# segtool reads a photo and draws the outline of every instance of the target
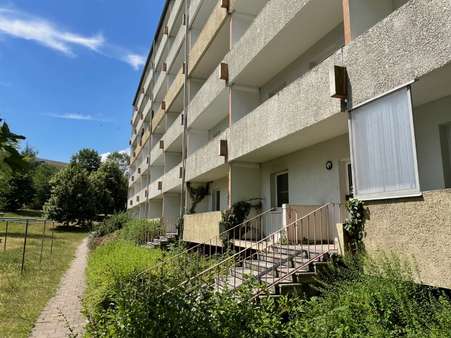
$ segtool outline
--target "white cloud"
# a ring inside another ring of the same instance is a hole
[[[100,153],[101,159],[102,162],[106,161],[107,157],[113,152],[109,152],[101,154]],[[120,153],[124,153],[129,154],[130,152],[128,148],[123,150],[117,151]]]
[[[88,114],[72,113],[66,113],[62,114],[46,114],[44,115],[50,117],[54,118],[70,120],[90,121],[103,122],[108,122],[107,120],[96,117],[93,116]]]
[[[52,23],[46,20],[28,15],[11,9],[0,8],[0,32],[7,35],[17,38],[34,41],[44,46],[58,51],[70,56],[74,56],[73,47],[76,46],[84,47],[96,51],[103,45],[105,41],[102,35],[98,34],[89,37],[63,30]]]
[[[68,31],[60,27],[51,21],[38,17],[13,9],[0,7],[0,38],[2,35],[15,38],[33,41],[41,45],[62,53],[67,56],[76,56],[74,49],[76,47],[86,48],[104,56],[113,58],[129,65],[134,69],[137,70],[146,62],[146,57],[142,55],[132,52],[122,47],[107,42],[101,33],[89,36],[84,35]]]
[[[138,70],[141,66],[145,64],[146,60],[146,57],[142,55],[132,53],[128,53],[125,58],[125,62],[126,62],[132,66],[135,70]]]

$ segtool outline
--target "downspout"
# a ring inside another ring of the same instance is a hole
[[[189,0],[185,0],[185,16],[184,20],[185,26],[185,42],[184,47],[185,51],[184,72],[184,90],[183,99],[184,103],[183,118],[183,126],[182,149],[182,179],[181,188],[180,219],[183,219],[187,209],[187,198],[185,186],[186,184],[186,169],[187,147],[187,125],[188,117],[189,95],[188,81],[189,79],[189,66],[188,62],[189,58],[189,12],[190,2]],[[183,236],[183,234],[179,234],[179,236]]]

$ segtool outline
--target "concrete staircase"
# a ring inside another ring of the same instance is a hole
[[[250,277],[255,277],[270,294],[275,295],[280,295],[303,294],[313,295],[316,291],[312,287],[321,269],[332,256],[336,254],[336,250],[329,246],[319,245],[291,245],[275,244],[261,251],[256,251],[252,254],[238,262],[225,274],[215,278],[215,286],[218,291],[235,289],[239,287]]]
[[[176,241],[177,233],[166,233],[165,235],[161,235],[146,243],[145,246],[149,248],[164,248],[168,246],[170,244],[175,242]]]

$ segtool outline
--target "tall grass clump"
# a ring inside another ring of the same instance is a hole
[[[133,241],[137,244],[144,244],[156,237],[160,234],[161,230],[160,220],[158,220],[130,219],[126,224],[121,231],[121,238],[125,240]]]

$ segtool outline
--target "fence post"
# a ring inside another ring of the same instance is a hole
[[[28,233],[29,220],[27,218],[26,223],[25,234],[24,239],[23,252],[21,266],[21,274],[23,274],[24,269],[25,253],[26,249],[26,245]]]
[[[52,227],[51,243],[50,252],[52,255],[53,249],[54,233],[55,223],[55,222],[53,222]]]
[[[9,221],[6,221],[6,227],[5,231],[4,246],[3,251],[6,251],[7,233],[8,234]]]
[[[43,227],[43,231],[41,243],[40,255],[39,264],[41,264],[42,260],[43,251],[44,241],[46,229],[46,220],[44,220]]]

